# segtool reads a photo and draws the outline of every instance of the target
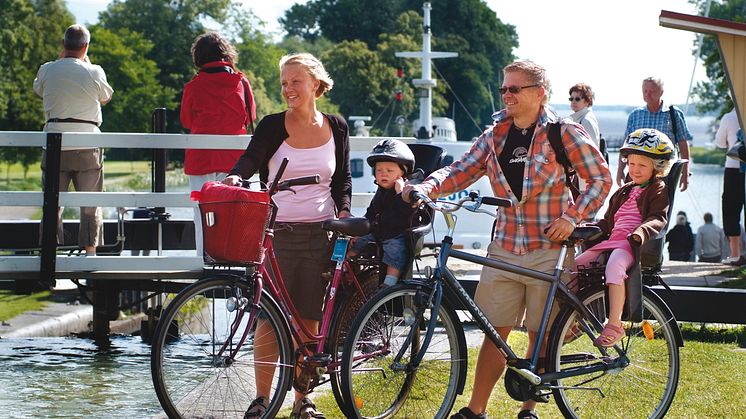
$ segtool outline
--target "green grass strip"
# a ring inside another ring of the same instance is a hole
[[[29,295],[15,295],[12,291],[0,290],[0,321],[7,321],[18,315],[28,311],[39,310],[45,307],[49,301],[51,295],[50,291],[45,291],[36,293]]]

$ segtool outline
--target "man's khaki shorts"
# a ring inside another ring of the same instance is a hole
[[[538,331],[550,284],[551,283],[488,267],[484,267],[475,294],[476,303],[494,327],[520,326],[525,315],[524,324],[529,331]],[[492,242],[488,248],[488,257],[542,272],[552,274],[560,251],[559,249],[544,249],[533,251],[523,255],[517,255],[503,249]],[[570,250],[565,259],[565,267],[574,269],[574,251]],[[570,275],[563,272],[563,281],[570,281]]]

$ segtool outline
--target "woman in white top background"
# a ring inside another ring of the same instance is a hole
[[[570,96],[569,99],[571,108],[574,113],[569,116],[573,121],[582,125],[595,144],[599,146],[600,133],[597,120],[592,110],[594,98],[594,94],[590,86],[584,83],[578,83],[571,87],[569,91]]]

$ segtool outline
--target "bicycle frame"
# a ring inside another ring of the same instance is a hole
[[[507,366],[536,385],[567,377],[587,374],[596,371],[602,371],[616,367],[616,364],[582,367],[573,372],[536,374],[542,343],[547,332],[553,306],[558,294],[582,314],[584,320],[590,320],[592,328],[599,332],[604,326],[579,299],[560,278],[564,268],[563,264],[569,248],[574,247],[574,242],[570,241],[563,242],[553,273],[549,274],[490,258],[479,256],[453,249],[452,245],[453,241],[452,237],[456,222],[456,218],[452,211],[439,211],[445,216],[448,232],[442,241],[435,271],[433,275],[434,287],[433,305],[430,309],[437,312],[441,303],[443,290],[439,284],[444,281],[447,287],[472,316],[480,328],[507,360]],[[550,286],[543,311],[535,345],[527,364],[523,358],[518,357],[501,337],[447,266],[447,261],[451,257],[467,261],[499,270],[513,273],[547,282]],[[472,211],[490,213],[479,209],[481,199],[472,207],[463,207]],[[422,350],[412,362],[417,366],[426,352]],[[592,333],[585,321],[581,321],[581,329],[586,333]],[[429,343],[432,333],[429,327],[423,346]],[[458,204],[459,208],[469,198],[465,198]],[[619,363],[625,362],[625,357],[621,355]],[[426,200],[432,208],[436,204]],[[411,330],[410,337],[415,332]],[[395,361],[400,359],[401,353]]]
[[[296,320],[300,318],[297,309],[294,305],[284,284],[279,266],[273,248],[271,233],[265,237],[265,260],[260,267],[258,283],[263,284],[262,278],[270,278],[274,280],[266,281],[268,291],[278,303],[286,316],[294,339],[305,355],[310,355],[306,346],[302,345],[303,337],[316,342],[316,353],[323,353],[330,327],[338,290],[343,283],[345,271],[355,278],[350,281],[361,295],[365,295],[353,272],[349,262],[345,259],[337,264],[331,282],[324,299],[326,309],[323,315],[319,332],[315,334],[303,323]],[[275,275],[271,276],[267,269],[267,262]]]

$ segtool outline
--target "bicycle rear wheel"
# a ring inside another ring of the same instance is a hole
[[[463,382],[461,378],[466,372],[467,355],[463,330],[456,313],[443,302],[438,312],[434,314],[430,309],[430,287],[411,283],[402,283],[381,291],[361,309],[349,332],[343,355],[341,371],[344,398],[347,402],[347,414],[352,417],[379,418],[443,418],[448,415]],[[431,316],[437,316],[430,343],[426,348],[422,347]],[[415,366],[409,362],[422,350],[426,352],[420,364]],[[402,356],[397,364],[394,360],[400,352]]]
[[[237,278],[228,276],[202,280],[186,288],[172,299],[162,314],[152,342],[151,367],[153,383],[161,405],[169,418],[243,418],[250,404],[258,395],[257,386],[269,389],[267,411],[263,417],[273,418],[281,407],[292,380],[294,356],[289,329],[274,300],[264,293],[259,300],[260,318],[251,330],[247,330],[250,312],[234,306],[252,302],[253,295],[248,283]],[[246,331],[246,338],[235,357],[219,350],[225,346],[229,351],[236,349]],[[238,325],[235,332],[230,332],[233,325]]]
[[[678,383],[680,363],[675,321],[666,307],[660,305],[650,290],[645,289],[643,296],[643,322],[622,322],[626,335],[617,345],[621,348],[619,352],[612,347],[602,351],[593,345],[591,337],[581,331],[578,312],[568,306],[561,311],[552,328],[549,344],[547,362],[547,371],[562,372],[593,365],[608,365],[621,360],[621,364],[615,369],[562,379],[552,383],[560,388],[553,390],[557,405],[566,418],[662,418],[668,410],[674,398]],[[605,286],[599,285],[580,295],[580,299],[601,322],[605,322],[608,304],[605,294]]]

